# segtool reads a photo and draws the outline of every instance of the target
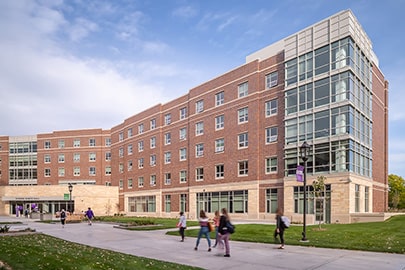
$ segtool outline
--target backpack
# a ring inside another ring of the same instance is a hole
[[[227,231],[228,232],[231,234],[233,234],[235,231],[235,226],[228,221],[227,221],[226,225]]]
[[[60,215],[61,219],[65,219],[66,218],[66,214],[63,210],[63,213],[62,211]]]
[[[290,226],[290,220],[287,218],[289,217],[283,216],[282,215],[281,220],[285,228],[289,228]]]

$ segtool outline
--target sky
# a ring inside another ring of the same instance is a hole
[[[185,94],[192,88],[244,64],[246,56],[303,29],[340,11],[350,8],[372,41],[374,50],[379,60],[379,66],[389,83],[389,173],[405,177],[405,109],[405,96],[400,92],[405,84],[405,29],[402,23],[405,9],[405,0],[342,0],[338,1],[318,0],[286,0],[280,1],[258,0],[241,1],[235,0],[204,0],[199,1],[173,0],[1,0],[0,5],[0,135],[13,136],[32,135],[60,130],[68,130],[98,128],[109,129],[121,123],[126,119],[154,105],[167,102]]]

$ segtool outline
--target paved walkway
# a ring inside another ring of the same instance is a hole
[[[288,246],[283,250],[279,250],[276,245],[266,244],[250,243],[231,241],[231,258],[225,258],[218,248],[207,253],[207,242],[204,237],[200,242],[199,251],[194,251],[196,238],[186,238],[185,242],[180,242],[180,237],[166,235],[164,231],[131,231],[114,228],[112,224],[94,223],[91,227],[85,223],[68,224],[63,229],[59,223],[51,224],[40,223],[30,219],[9,217],[0,217],[0,222],[21,220],[25,225],[12,225],[10,229],[18,229],[18,227],[27,227],[34,228],[39,232],[69,241],[128,254],[199,267],[206,269],[225,269],[229,270],[246,269],[256,270],[283,269],[287,270],[298,269],[326,269],[330,270],[339,269],[362,269],[366,270],[377,269],[382,270],[386,269],[405,270],[405,255],[356,251],[317,248],[294,246]]]

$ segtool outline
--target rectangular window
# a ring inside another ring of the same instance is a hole
[[[167,145],[171,144],[171,133],[167,133],[164,135],[165,145]]]
[[[224,103],[224,91],[223,91],[221,92],[220,92],[216,94],[215,95],[215,105],[218,106],[223,105]]]
[[[197,144],[196,147],[196,157],[202,157],[204,153],[204,144],[200,143],[202,144]]]
[[[272,73],[271,73],[267,75],[266,76],[266,87],[267,89],[277,86],[278,82],[278,73],[277,71]]]
[[[132,171],[133,165],[133,164],[132,160],[128,160],[127,163],[127,169],[128,171]]]
[[[138,152],[142,152],[144,149],[144,142],[143,141],[139,141],[138,144]]]
[[[111,138],[105,138],[105,146],[111,146]]]
[[[224,152],[224,138],[219,138],[221,139],[217,139],[215,142],[215,151],[216,153],[220,152]]]
[[[80,162],[80,154],[78,153],[74,153],[73,160],[75,163]]]
[[[198,122],[197,124],[196,122],[195,129],[196,136],[201,135],[204,133],[204,123],[202,122]]]
[[[132,128],[128,128],[127,133],[128,138],[129,138],[133,136],[133,129]]]
[[[58,163],[64,163],[65,161],[65,155],[63,154],[59,154],[58,157]]]
[[[187,208],[187,194],[180,194],[180,211],[185,212],[186,212]]]
[[[365,212],[369,212],[369,187],[365,187],[365,200],[364,198],[365,202]]]
[[[106,152],[105,155],[105,160],[107,161],[111,161],[111,152]]]
[[[139,158],[138,161],[138,168],[140,169],[144,167],[144,158]]]
[[[265,116],[267,117],[272,116],[277,114],[278,110],[278,104],[277,99],[273,99],[275,100],[267,101],[265,104]]]
[[[119,149],[119,156],[121,159],[124,155],[124,149],[125,148],[121,147]]]
[[[179,160],[182,161],[186,160],[187,159],[187,155],[186,148],[181,148],[179,151]]]
[[[45,168],[44,171],[44,176],[46,177],[50,177],[51,175],[51,169],[49,168]]]
[[[179,174],[180,182],[181,183],[186,183],[187,181],[187,172],[186,170],[182,170],[182,172],[181,170]]]
[[[138,127],[138,134],[142,134],[144,131],[144,124],[139,124]]]
[[[204,180],[204,170],[201,166],[200,168],[196,168],[196,181],[200,181]]]
[[[271,158],[266,158],[266,162],[265,166],[266,170],[266,173],[273,173],[277,172],[277,164],[278,162],[277,157],[273,157]]]
[[[170,114],[166,114],[164,117],[164,121],[165,125],[170,125],[171,123],[171,114],[169,113]]]
[[[123,189],[123,179],[120,179],[119,182],[119,189]]]
[[[181,140],[185,140],[186,138],[187,132],[186,128],[181,128],[179,131],[179,139]]]
[[[96,174],[96,167],[89,167],[89,176],[95,176]]]
[[[248,174],[248,161],[241,161],[237,164],[239,165],[238,175],[241,176],[247,176]]]
[[[171,211],[171,195],[165,195],[165,211],[166,213],[170,213]]]
[[[96,161],[96,153],[89,153],[89,161],[92,162]]]
[[[267,189],[266,192],[266,212],[269,213],[276,213],[278,206],[278,189],[274,189],[276,188],[272,189]]]
[[[152,130],[156,128],[156,119],[151,119],[150,122],[150,129]]]
[[[215,168],[215,178],[218,179],[223,179],[224,177],[224,164],[218,164],[220,165],[216,165]]]
[[[123,173],[124,171],[124,164],[123,163],[119,163],[119,173]]]
[[[107,166],[106,168],[105,166],[105,175],[111,175],[111,166]]]
[[[156,147],[156,137],[151,137],[150,140],[150,148],[152,149]]]
[[[239,124],[243,123],[248,122],[248,108],[246,107],[247,108],[243,108],[239,110],[238,111],[238,122]]]
[[[58,171],[58,176],[60,177],[64,177],[65,175],[65,168],[59,168]]]
[[[44,144],[44,148],[46,149],[50,149],[51,147],[51,142],[49,141],[45,141]]]
[[[151,155],[150,158],[150,166],[155,166],[156,164],[156,155]]]
[[[132,155],[133,151],[133,147],[132,144],[129,144],[127,147],[127,153],[128,155]]]
[[[244,148],[248,147],[248,133],[243,133],[238,135],[238,148]]]
[[[215,126],[216,130],[219,130],[224,128],[224,115],[220,115],[220,116],[215,117]]]
[[[128,178],[128,183],[127,184],[129,189],[132,189],[133,187],[133,180],[131,177],[129,180]]]
[[[92,147],[96,146],[96,140],[94,138],[90,138],[89,141],[89,146]]]
[[[65,141],[63,140],[59,140],[58,143],[58,147],[61,149],[65,148]]]
[[[151,175],[150,178],[150,186],[156,186],[156,175]]]
[[[357,185],[356,183],[355,188],[355,212],[360,212],[360,185]]]
[[[164,176],[164,184],[167,185],[171,185],[171,173],[165,173]]]
[[[200,113],[204,111],[204,101],[202,100],[200,100],[196,102],[196,113]]]
[[[138,187],[143,187],[144,185],[144,177],[140,176],[142,177],[138,177]]]
[[[124,140],[124,136],[123,132],[120,132],[119,135],[119,141],[123,141]]]
[[[73,147],[78,148],[76,147],[80,147],[80,139],[74,139],[73,146]]]
[[[247,82],[240,84],[238,87],[238,97],[240,98],[244,97],[248,95],[248,82]]]
[[[185,119],[187,116],[187,109],[188,108],[184,107],[180,109],[180,119]]]
[[[50,163],[51,161],[51,155],[47,154],[45,154],[44,157],[44,163]]]
[[[315,75],[317,75],[325,73],[329,71],[330,62],[329,49],[329,45],[327,45],[323,47],[316,50],[315,51]]]
[[[265,135],[266,139],[266,143],[276,142],[278,137],[278,128],[276,127],[269,127],[271,128],[266,128],[265,133],[266,133]]]
[[[164,154],[164,160],[165,164],[167,164],[171,163],[171,152],[167,152],[165,153]]]
[[[80,176],[80,167],[74,167],[74,176]]]

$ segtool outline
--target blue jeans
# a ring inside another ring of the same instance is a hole
[[[201,237],[203,236],[201,235],[205,235],[206,238],[208,243],[208,245],[209,249],[211,246],[210,233],[208,227],[201,227],[200,229],[196,243],[196,247],[198,247],[200,242]]]

